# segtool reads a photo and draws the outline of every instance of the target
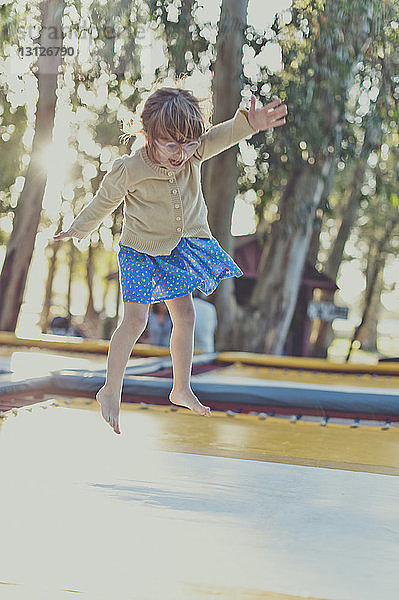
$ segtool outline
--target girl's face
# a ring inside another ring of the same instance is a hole
[[[178,169],[191,157],[199,146],[201,142],[199,138],[196,140],[187,140],[182,144],[177,143],[176,141],[170,138],[169,139],[161,137],[161,138],[155,140],[155,144],[157,149],[157,157],[159,164],[171,169]]]

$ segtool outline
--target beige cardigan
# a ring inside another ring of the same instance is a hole
[[[201,144],[196,153],[178,169],[171,171],[152,162],[149,158],[143,145],[130,155],[125,154],[114,161],[111,170],[103,177],[100,187],[90,203],[76,216],[69,230],[72,236],[82,239],[98,227],[104,219],[124,200],[123,225],[119,242],[136,250],[153,256],[162,255],[169,255],[178,244],[181,238],[193,236],[207,238],[213,237],[207,219],[208,210],[205,203],[201,187],[200,168],[202,162],[233,146],[241,140],[256,133],[248,121],[248,110],[238,108],[233,118],[213,126],[201,136]]]

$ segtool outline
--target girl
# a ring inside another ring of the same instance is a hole
[[[238,108],[233,118],[206,129],[205,119],[197,98],[189,91],[179,87],[159,87],[146,99],[140,118],[146,143],[131,154],[117,158],[104,178],[93,200],[77,215],[68,231],[55,235],[54,240],[76,237],[79,241],[98,227],[105,217],[124,200],[124,216],[118,254],[120,278],[124,308],[123,319],[110,339],[105,385],[95,394],[104,418],[118,434],[120,405],[124,371],[134,345],[146,327],[149,304],[164,299],[173,323],[170,345],[173,367],[173,386],[168,399],[174,404],[186,407],[200,415],[211,416],[210,408],[202,404],[190,388],[195,316],[192,293],[197,287],[208,296],[214,291],[221,279],[233,276],[240,277],[243,273],[228,253],[224,251],[212,234],[207,221],[207,209],[202,192],[200,178],[201,163],[256,132],[284,125],[287,108],[278,98],[260,109],[255,108],[255,96],[251,97],[250,111]]]

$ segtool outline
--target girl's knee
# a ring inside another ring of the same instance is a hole
[[[135,331],[140,330],[144,331],[148,320],[149,303],[142,303],[130,302],[132,303],[124,302],[124,313],[123,318],[121,324],[124,328],[130,329]]]
[[[183,297],[169,300],[166,300],[165,302],[169,311],[171,318],[174,324],[182,322],[193,325],[195,322],[196,314],[194,305],[191,297],[192,296],[188,295]]]

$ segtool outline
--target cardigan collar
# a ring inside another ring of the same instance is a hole
[[[141,146],[138,150],[138,152],[141,156],[145,163],[159,174],[164,176],[171,172],[174,174],[179,171],[184,167],[186,163],[183,163],[179,168],[175,169],[168,167],[164,167],[157,164],[152,161],[148,156],[146,151],[145,146]]]

